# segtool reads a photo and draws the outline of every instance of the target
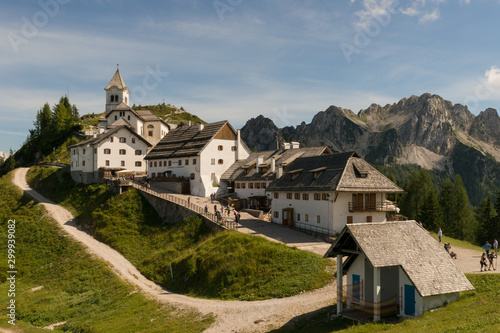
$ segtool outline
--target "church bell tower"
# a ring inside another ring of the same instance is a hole
[[[126,86],[122,77],[119,70],[119,68],[117,65],[117,70],[109,83],[104,89],[106,92],[106,115],[110,112],[115,108],[122,103],[124,103],[129,107],[129,98],[130,92]]]

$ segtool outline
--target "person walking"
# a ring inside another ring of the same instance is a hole
[[[208,207],[209,206],[205,205],[204,210],[205,214],[208,214]]]
[[[488,271],[491,271],[491,268],[493,268],[493,270],[497,270],[494,267],[493,263],[494,255],[493,253],[494,252],[490,253],[488,257],[489,261],[489,264]]]
[[[187,206],[190,207],[190,198],[188,195],[187,202]]]
[[[493,246],[494,251],[495,253],[495,257],[498,257],[498,243],[497,239],[494,239]]]
[[[214,208],[214,214],[216,214],[218,210],[217,211],[217,206],[215,203]]]
[[[489,251],[490,251],[492,246],[491,245],[487,240],[486,242],[482,247],[485,251],[486,252],[486,256],[489,256]]]
[[[487,263],[486,262],[486,255],[487,254],[483,253],[480,260],[481,270],[480,270],[482,273],[483,269],[483,265],[484,267],[486,272]]]
[[[439,228],[439,230],[437,234],[439,239],[439,242],[441,242],[443,233],[442,232],[441,228]]]

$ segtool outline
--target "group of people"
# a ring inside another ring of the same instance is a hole
[[[498,242],[496,238],[493,243],[493,245],[491,244],[487,241],[486,242],[482,247],[485,251],[482,255],[480,260],[481,270],[482,272],[484,266],[484,271],[488,270],[489,272],[493,268],[494,272],[496,269],[493,262],[493,258],[497,258],[498,254]],[[487,260],[489,261],[489,265],[488,266]]]
[[[231,208],[230,206],[224,207],[222,204],[219,212],[218,207],[216,203],[214,206],[214,213],[216,217],[218,222],[219,222],[225,217],[229,217],[231,213]],[[235,209],[233,209],[234,218],[236,223],[238,223],[240,219],[241,216],[239,212]],[[208,207],[206,204],[204,210],[206,215],[208,212]],[[212,200],[212,196],[211,194],[211,198]]]
[[[456,259],[458,258],[456,253],[453,251],[451,251],[451,243],[444,243],[444,248],[449,254],[452,259]]]

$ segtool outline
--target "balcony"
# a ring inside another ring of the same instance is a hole
[[[391,201],[387,200],[383,202],[358,203],[348,202],[349,212],[399,212],[399,208],[397,207],[396,202]]]

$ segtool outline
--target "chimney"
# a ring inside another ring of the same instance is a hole
[[[263,156],[258,156],[256,159],[256,170],[258,174],[260,171],[259,165],[263,163]]]
[[[271,158],[270,170],[273,174],[274,173],[276,169],[275,164],[275,158],[274,156],[272,157]]]
[[[276,178],[277,179],[281,178],[283,175],[283,167],[281,163],[277,165]]]
[[[291,142],[291,149],[296,149],[300,148],[300,143],[298,142]]]
[[[291,148],[291,144],[287,142],[284,142],[283,145],[283,149],[286,150],[290,149]]]
[[[200,122],[198,122],[198,131],[202,131],[204,128],[204,124]]]

